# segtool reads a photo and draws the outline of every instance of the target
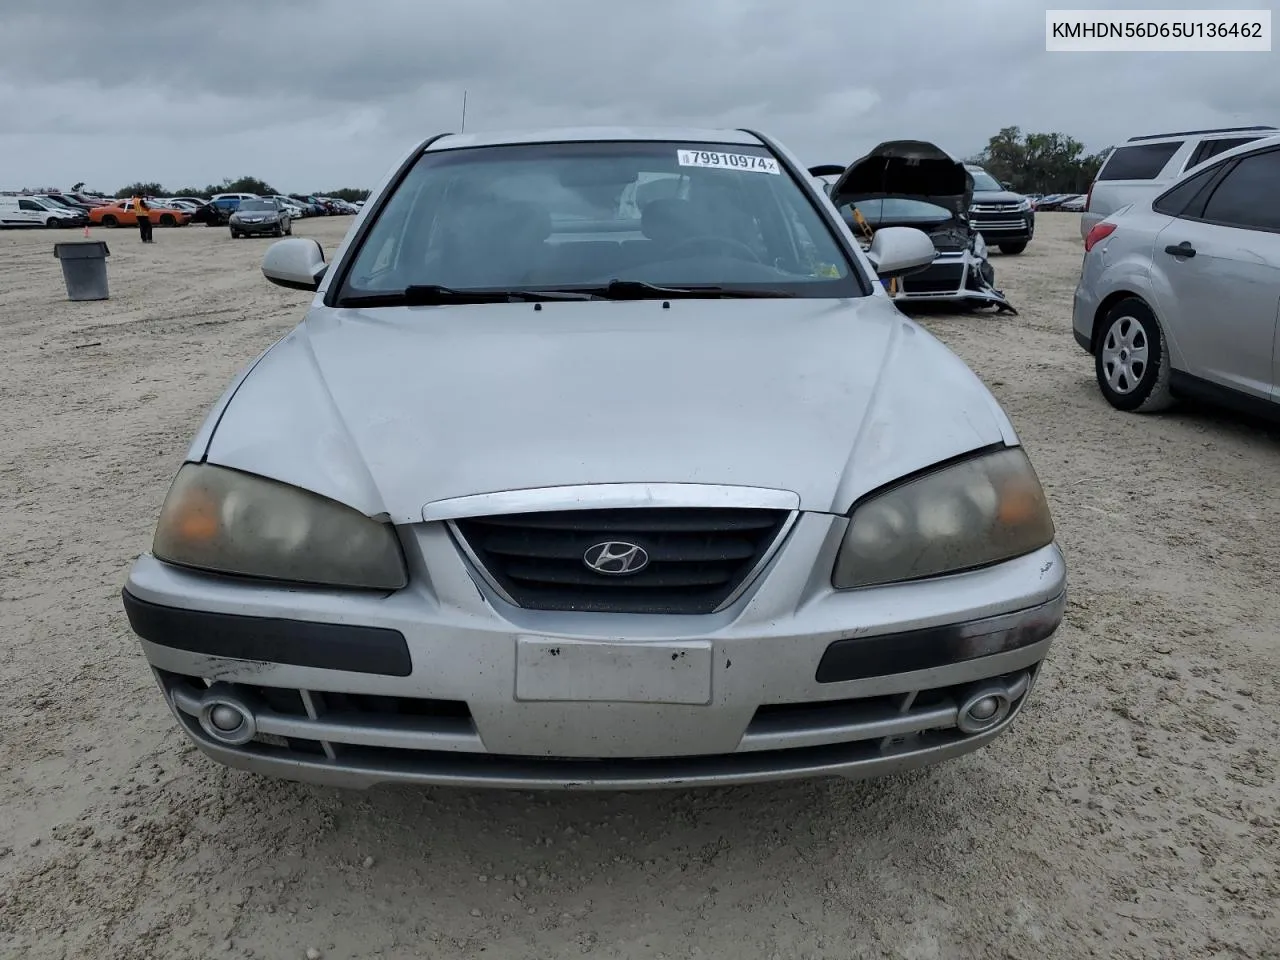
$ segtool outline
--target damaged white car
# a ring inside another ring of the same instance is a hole
[[[820,165],[809,168],[867,250],[877,230],[887,227],[914,227],[929,234],[939,255],[926,270],[893,281],[888,287],[890,295],[898,301],[950,301],[994,305],[1001,311],[1017,313],[1002,292],[994,287],[995,277],[984,239],[967,218],[974,191],[974,178],[962,163],[931,142],[909,140],[885,141],[847,167]]]

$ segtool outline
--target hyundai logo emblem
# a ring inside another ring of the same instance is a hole
[[[593,545],[584,552],[583,559],[585,565],[594,572],[604,575],[619,576],[639,573],[649,565],[650,559],[645,549],[633,543],[617,541],[608,541]]]

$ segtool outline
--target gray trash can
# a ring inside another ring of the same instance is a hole
[[[106,259],[110,254],[105,241],[75,241],[54,244],[54,255],[60,260],[68,297],[71,301],[105,300],[109,298]]]

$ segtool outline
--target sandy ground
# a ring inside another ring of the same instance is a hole
[[[925,322],[981,373],[1010,412],[1049,490],[1073,585],[1067,619],[1032,703],[1013,730],[984,752],[908,776],[866,783],[808,782],[700,792],[550,795],[383,788],[360,794],[264,780],[215,766],[184,745],[121,614],[119,592],[130,560],[148,545],[160,501],[199,421],[235,371],[298,320],[306,297],[265,283],[258,270],[265,241],[231,241],[223,229],[157,230],[155,246],[140,246],[133,231],[95,231],[112,244],[110,302],[67,303],[49,233],[0,233],[0,645],[0,955],[6,958],[301,957],[312,947],[327,958],[379,957],[956,958],[1280,958],[1280,653],[1275,557],[1280,554],[1277,433],[1231,416],[1185,409],[1153,419],[1117,413],[1105,405],[1069,332],[1069,301],[1081,253],[1074,215],[1043,214],[1039,237],[1022,257],[997,259],[998,280],[1023,314],[931,316]],[[347,219],[300,223],[332,251]]]

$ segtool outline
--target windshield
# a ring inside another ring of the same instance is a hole
[[[1005,188],[994,178],[988,173],[983,170],[971,169],[969,171],[973,178],[976,191],[996,191],[1003,192]]]
[[[657,285],[783,290],[800,296],[857,297],[868,292],[809,196],[764,147],[632,141],[537,144],[471,148],[423,153],[378,215],[352,262],[335,301],[431,284],[458,290],[564,290],[597,288],[618,279]]]
[[[841,212],[847,219],[851,216],[850,209],[855,206],[870,226],[917,224],[936,224],[952,220],[953,214],[943,207],[923,201],[904,198],[865,199],[842,207]]]
[[[245,199],[240,202],[238,209],[241,212],[248,212],[252,211],[261,212],[276,212],[276,207],[271,201],[259,199]]]

